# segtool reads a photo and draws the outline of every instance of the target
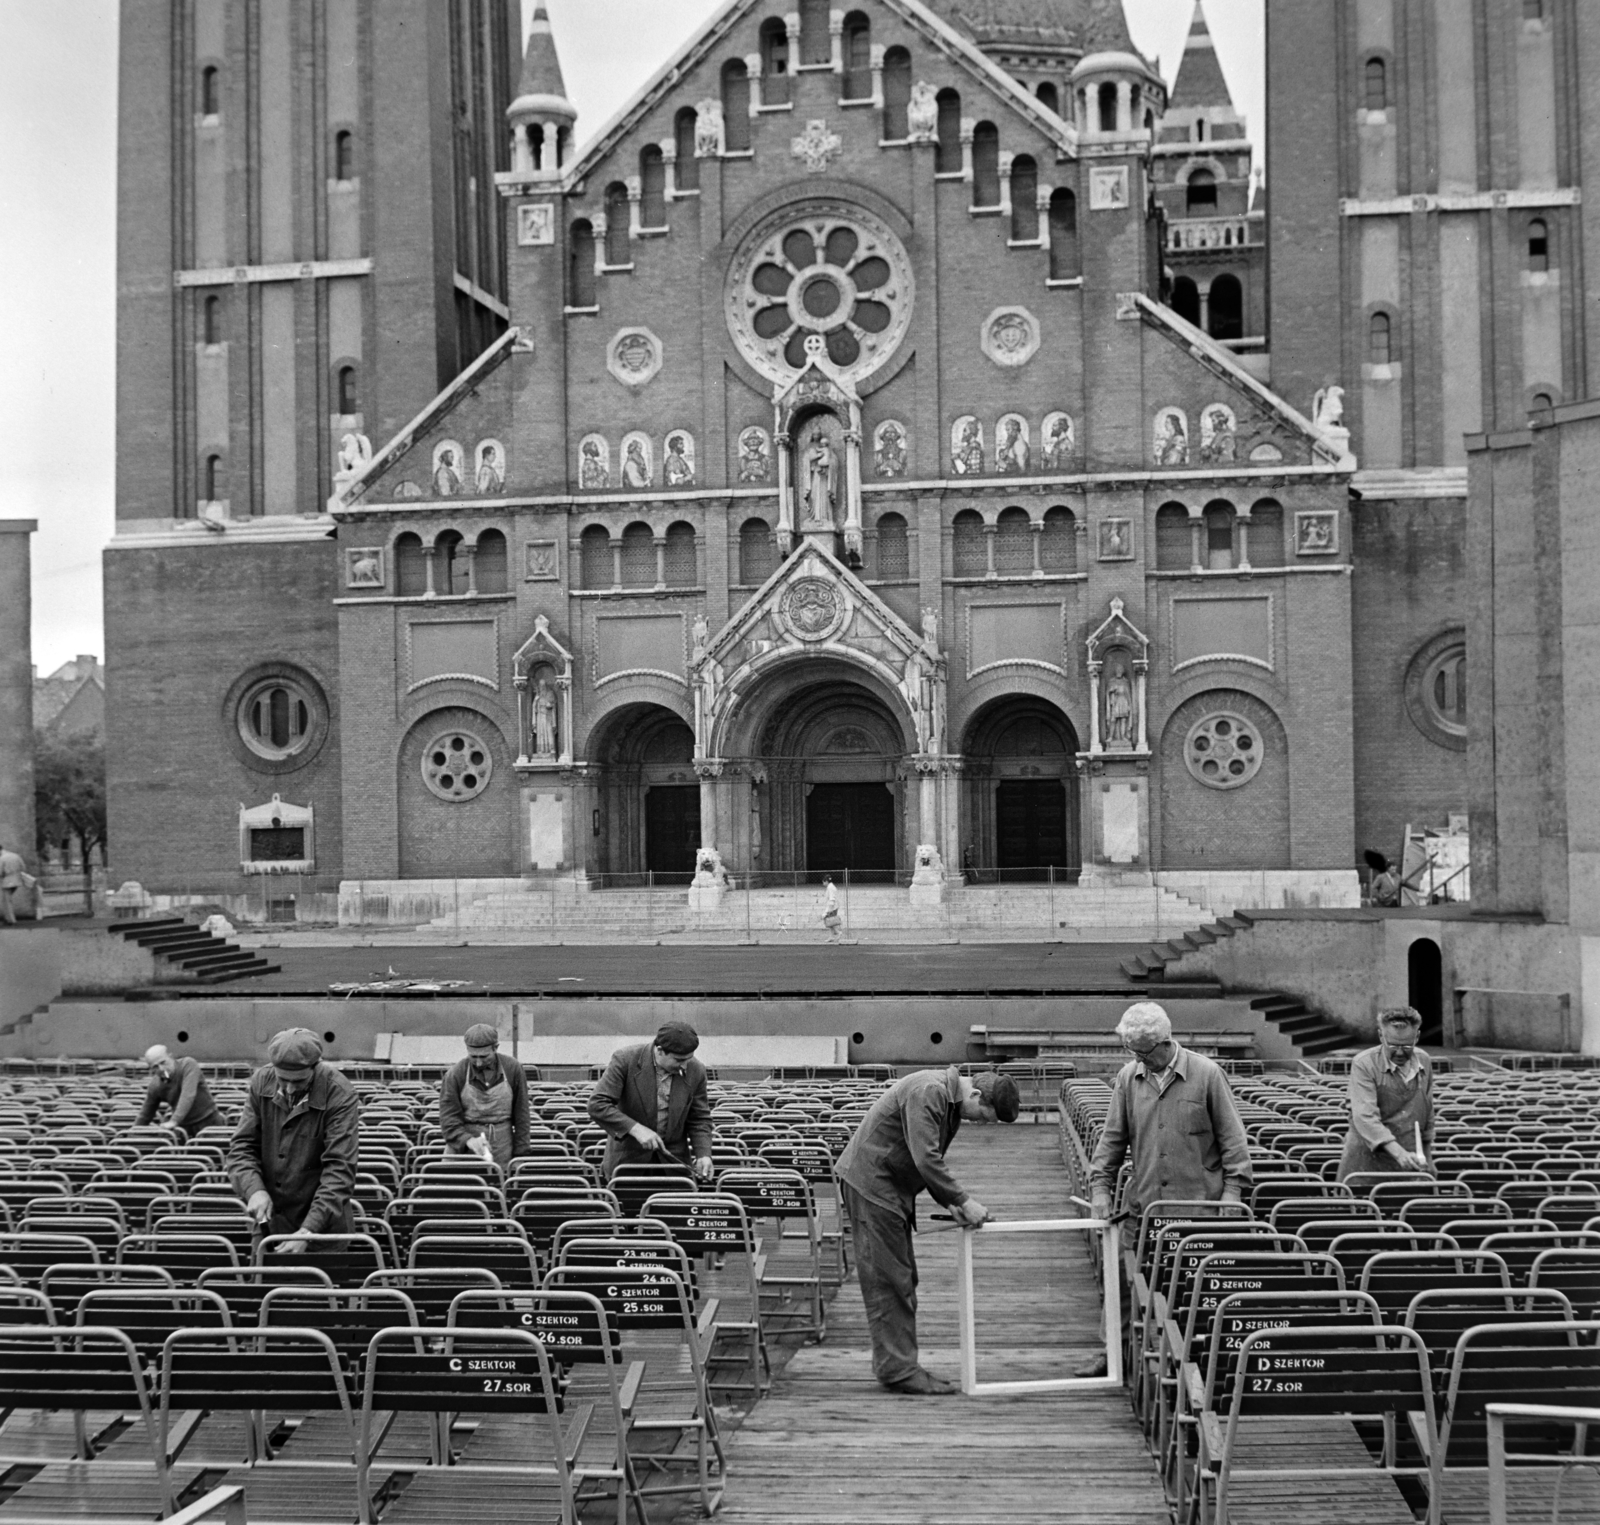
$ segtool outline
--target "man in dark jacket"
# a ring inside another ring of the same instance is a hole
[[[463,1036],[468,1055],[446,1072],[441,1083],[438,1112],[440,1129],[452,1153],[472,1153],[499,1165],[502,1170],[509,1169],[512,1159],[527,1152],[530,1134],[530,1108],[526,1075],[519,1061],[498,1051],[498,1030],[486,1023],[472,1025]]]
[[[949,1170],[944,1157],[963,1120],[1014,1122],[1021,1105],[1015,1082],[993,1070],[969,1079],[952,1067],[912,1073],[895,1082],[873,1105],[838,1161],[837,1173],[850,1223],[858,1278],[869,1321],[875,1377],[889,1390],[912,1395],[948,1395],[958,1391],[956,1384],[932,1375],[920,1366],[916,1335],[917,1271],[913,1242],[916,1197],[924,1189],[963,1226],[978,1226],[988,1219],[988,1211],[965,1191]]]
[[[712,1128],[705,1067],[692,1056],[700,1043],[695,1029],[686,1022],[670,1021],[660,1027],[653,1043],[617,1049],[588,1101],[589,1115],[610,1137],[603,1168],[608,1180],[619,1164],[672,1160],[692,1164],[697,1176],[710,1177],[712,1170]]]
[[[251,1077],[240,1120],[227,1156],[228,1172],[251,1217],[271,1233],[292,1235],[280,1248],[283,1253],[304,1252],[307,1235],[352,1232],[351,1198],[354,1189],[359,1147],[359,1101],[352,1084],[338,1071],[322,1063],[322,1045],[313,1033],[298,1027],[278,1033],[268,1043],[269,1064]]]
[[[163,1104],[171,1108],[171,1123],[190,1138],[204,1128],[221,1124],[222,1119],[207,1086],[199,1063],[190,1056],[173,1057],[165,1046],[157,1044],[148,1049],[142,1057],[151,1074],[146,1097],[136,1122],[137,1127],[154,1122]]]

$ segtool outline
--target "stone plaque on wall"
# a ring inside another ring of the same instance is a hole
[[[1056,673],[1064,673],[1064,606],[1058,602],[1031,602],[1023,603],[971,605],[967,611],[967,674],[969,678],[987,669],[1007,665],[1041,667]]]
[[[416,621],[408,625],[409,688],[414,689],[426,683],[446,679],[460,679],[498,689],[496,620],[491,619]]]
[[[653,674],[686,682],[685,624],[682,614],[598,616],[594,628],[593,673],[597,685],[627,674]]]
[[[1225,659],[1246,661],[1269,669],[1273,667],[1273,612],[1271,595],[1174,596],[1171,607],[1172,636],[1170,646],[1174,671],[1199,661]]]

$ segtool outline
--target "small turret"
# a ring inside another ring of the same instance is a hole
[[[529,32],[517,96],[506,111],[512,134],[512,174],[518,178],[561,174],[570,158],[577,112],[566,93],[563,76],[544,0],[537,0]]]
[[[1148,142],[1153,139],[1156,125],[1165,110],[1166,89],[1159,72],[1136,52],[1122,49],[1085,54],[1071,74],[1074,117],[1081,143],[1133,138]]]

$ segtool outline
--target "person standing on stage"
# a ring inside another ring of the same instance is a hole
[[[440,1129],[452,1153],[474,1153],[508,1171],[512,1159],[527,1152],[530,1134],[530,1108],[526,1074],[519,1061],[498,1051],[499,1035],[495,1027],[481,1022],[470,1027],[463,1036],[468,1054],[445,1073],[441,1084],[438,1111]]]
[[[1416,1047],[1423,1019],[1415,1009],[1407,1006],[1381,1010],[1378,1018],[1379,1044],[1358,1054],[1351,1063],[1348,1085],[1351,1121],[1338,1171],[1340,1181],[1357,1172],[1393,1172],[1420,1173],[1429,1171],[1433,1147],[1432,1069],[1428,1054]]]
[[[588,1107],[591,1118],[610,1136],[602,1170],[608,1180],[620,1164],[675,1161],[692,1165],[697,1176],[709,1178],[713,1169],[711,1112],[705,1067],[694,1055],[700,1041],[694,1028],[685,1021],[669,1021],[660,1027],[653,1043],[617,1049],[590,1097]]]
[[[990,1217],[986,1208],[963,1189],[944,1158],[963,1120],[1013,1123],[1021,1107],[1013,1079],[992,1070],[968,1079],[953,1067],[915,1072],[898,1080],[874,1102],[835,1167],[850,1225],[858,1278],[869,1323],[875,1377],[886,1390],[909,1395],[943,1396],[959,1391],[957,1385],[921,1367],[916,1334],[917,1270],[913,1241],[916,1197],[925,1190],[964,1227],[977,1227]]]
[[[171,1125],[180,1129],[189,1140],[202,1129],[222,1124],[222,1118],[208,1088],[199,1063],[190,1056],[173,1057],[164,1045],[156,1044],[146,1051],[142,1059],[150,1073],[147,1095],[134,1125],[144,1126],[154,1122],[163,1104],[171,1108]]]

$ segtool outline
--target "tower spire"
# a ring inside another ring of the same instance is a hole
[[[517,97],[506,110],[512,134],[513,174],[524,177],[541,174],[559,175],[569,159],[577,112],[568,97],[545,1],[537,0],[526,44]]]

